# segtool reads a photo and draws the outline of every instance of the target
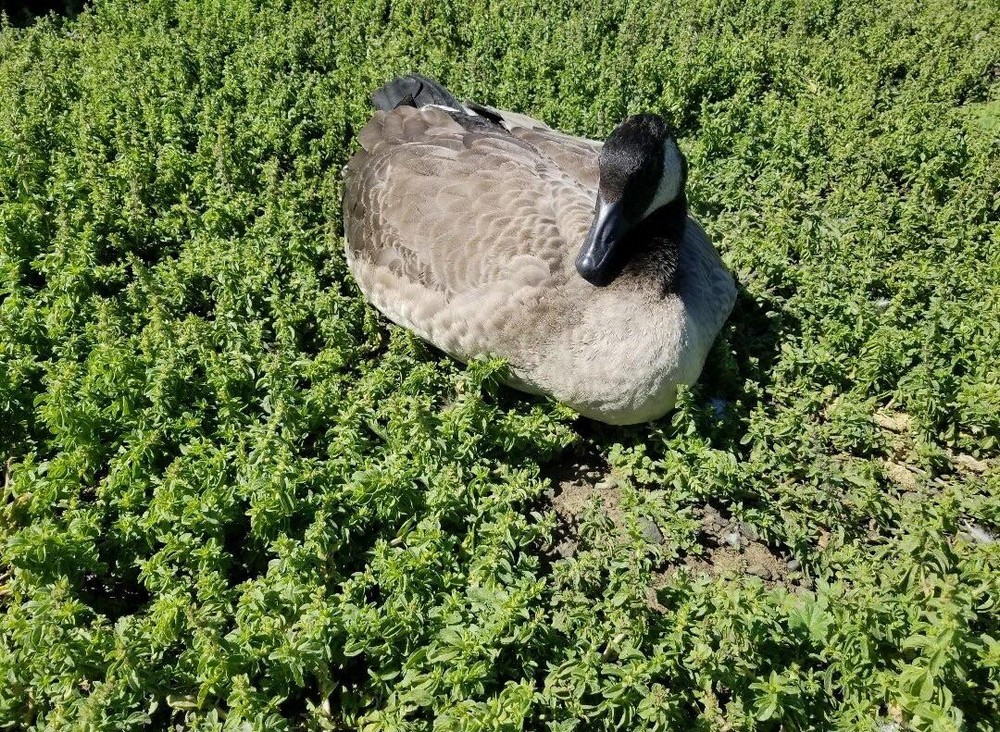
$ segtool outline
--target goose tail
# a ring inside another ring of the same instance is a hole
[[[433,105],[450,108],[459,111],[464,111],[463,105],[443,86],[434,80],[415,73],[411,73],[404,76],[396,77],[373,93],[372,98],[373,105],[379,110],[388,111],[404,106],[420,107]]]

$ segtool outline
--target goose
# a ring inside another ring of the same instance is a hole
[[[673,410],[678,385],[696,382],[709,351],[737,297],[734,281],[701,225],[689,214],[685,192],[688,166],[669,125],[656,114],[627,117],[603,143],[567,135],[525,115],[458,100],[442,84],[416,73],[393,79],[371,96],[376,113],[358,135],[360,147],[346,166],[343,211],[346,262],[364,297],[389,319],[463,363],[478,357],[503,357],[508,365],[506,384],[522,391],[550,396],[586,417],[611,424],[636,424],[654,420]]]

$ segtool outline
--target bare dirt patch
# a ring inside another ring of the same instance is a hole
[[[547,475],[553,486],[550,498],[551,506],[557,514],[558,522],[553,552],[558,557],[571,557],[578,549],[580,525],[587,509],[597,500],[601,501],[602,509],[618,530],[622,530],[624,517],[620,507],[621,493],[617,483],[595,455],[585,455],[549,466]]]
[[[689,556],[682,565],[691,573],[706,573],[714,577],[734,573],[755,576],[770,584],[787,583],[792,581],[798,567],[797,563],[783,558],[763,541],[753,526],[728,516],[712,505],[706,505],[702,510],[702,519],[700,543],[706,552],[699,556]]]
[[[903,464],[888,460],[883,460],[883,468],[886,475],[891,481],[905,490],[911,492],[918,489],[920,476],[915,470],[910,468]]]
[[[689,574],[716,577],[757,576],[768,588],[782,584],[791,589],[806,586],[798,564],[767,545],[753,526],[729,516],[726,510],[707,504],[697,510],[701,520],[697,538],[702,551],[669,564],[656,574],[647,594],[651,608],[662,610],[655,591],[667,585],[681,569]],[[613,524],[613,536],[623,545],[631,542],[627,526],[628,516],[622,506],[622,489],[619,481],[597,455],[578,454],[548,466],[545,474],[553,484],[547,499],[557,516],[557,528],[548,554],[552,562],[574,556],[579,549],[581,524],[589,510],[601,510]],[[639,516],[637,521],[650,544],[663,544],[665,540],[662,530],[651,519]]]

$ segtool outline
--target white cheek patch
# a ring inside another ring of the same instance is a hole
[[[653,200],[644,212],[643,217],[647,216],[657,209],[677,198],[681,191],[682,179],[682,163],[679,149],[673,140],[668,140],[664,143],[663,154],[663,170],[656,193]]]

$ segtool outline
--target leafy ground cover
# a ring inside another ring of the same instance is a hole
[[[234,0],[99,1],[76,17],[0,29],[0,446],[5,467],[0,519],[0,728],[61,730],[201,730],[994,729],[1000,726],[1000,237],[1000,13],[993,2],[679,1],[670,3]],[[461,96],[533,114],[567,131],[601,138],[627,113],[654,109],[674,119],[692,166],[691,201],[742,284],[739,301],[699,385],[685,392],[675,415],[654,425],[616,430],[578,420],[564,408],[496,386],[497,362],[461,367],[384,322],[361,301],[341,257],[340,172],[369,113],[368,93],[392,74],[414,69],[437,76]]]

